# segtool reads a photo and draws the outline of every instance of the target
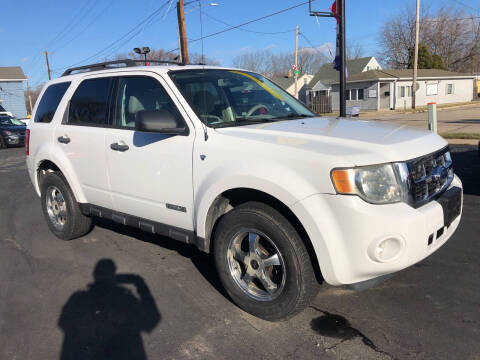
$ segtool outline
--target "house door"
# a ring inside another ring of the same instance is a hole
[[[380,83],[380,109],[390,109],[390,98],[393,94],[390,93],[390,83]]]

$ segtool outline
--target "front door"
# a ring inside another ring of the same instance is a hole
[[[109,181],[114,210],[124,213],[189,230],[193,230],[192,154],[195,133],[187,120],[186,123],[190,130],[188,135],[168,135],[135,131],[135,117],[139,111],[154,111],[165,110],[180,118],[186,119],[186,114],[178,110],[171,94],[161,78],[155,75],[136,75],[116,78],[116,86],[113,98],[112,128],[106,129],[106,149]]]

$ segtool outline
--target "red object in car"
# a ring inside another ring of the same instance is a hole
[[[30,135],[30,131],[31,130],[27,129],[25,131],[25,142],[26,154],[28,157],[29,153],[29,147]]]

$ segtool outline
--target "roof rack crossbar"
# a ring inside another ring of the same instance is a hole
[[[145,60],[135,59],[125,59],[121,60],[110,61],[92,64],[77,67],[73,67],[66,70],[62,75],[63,76],[71,75],[74,71],[82,71],[86,72],[100,70],[104,69],[115,68],[113,65],[122,64],[126,67],[132,67],[145,64]],[[182,64],[175,61],[153,60],[147,60],[148,63],[173,64],[181,65]]]

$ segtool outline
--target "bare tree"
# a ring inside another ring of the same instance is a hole
[[[349,41],[347,45],[346,52],[347,60],[353,60],[364,57],[365,55],[364,49],[362,44],[360,42],[356,41]]]
[[[168,52],[163,49],[151,49],[150,53],[147,56],[148,60],[171,61],[178,61],[179,57],[178,53]],[[207,56],[195,53],[190,53],[189,56],[190,63],[201,63],[211,65],[220,65],[220,62],[215,59],[211,58]],[[143,60],[145,56],[132,52],[127,53],[120,53],[115,55],[114,58],[115,60],[124,59],[132,59]]]
[[[234,66],[248,70],[258,72],[269,77],[286,76],[292,68],[294,61],[294,56],[293,52],[282,52],[274,53],[269,50],[261,50],[257,51],[247,52],[237,55],[232,61]],[[301,74],[314,74],[327,60],[326,56],[317,49],[309,47],[301,47],[298,52],[298,68]]]
[[[432,54],[440,57],[448,70],[469,72],[479,68],[480,32],[480,20],[472,14],[468,14],[463,10],[459,10],[452,7],[441,7],[434,14],[428,9],[422,9],[420,24],[420,43],[426,46]],[[414,44],[415,14],[413,8],[407,8],[397,16],[386,21],[382,27],[380,34],[380,60],[389,66],[395,68],[407,68]]]
[[[32,89],[30,89],[30,93],[32,102],[32,106],[34,107],[42,89],[44,84],[41,84]],[[28,91],[24,90],[24,95],[27,111],[28,114],[31,114],[33,109],[30,108],[30,103],[28,97]]]

